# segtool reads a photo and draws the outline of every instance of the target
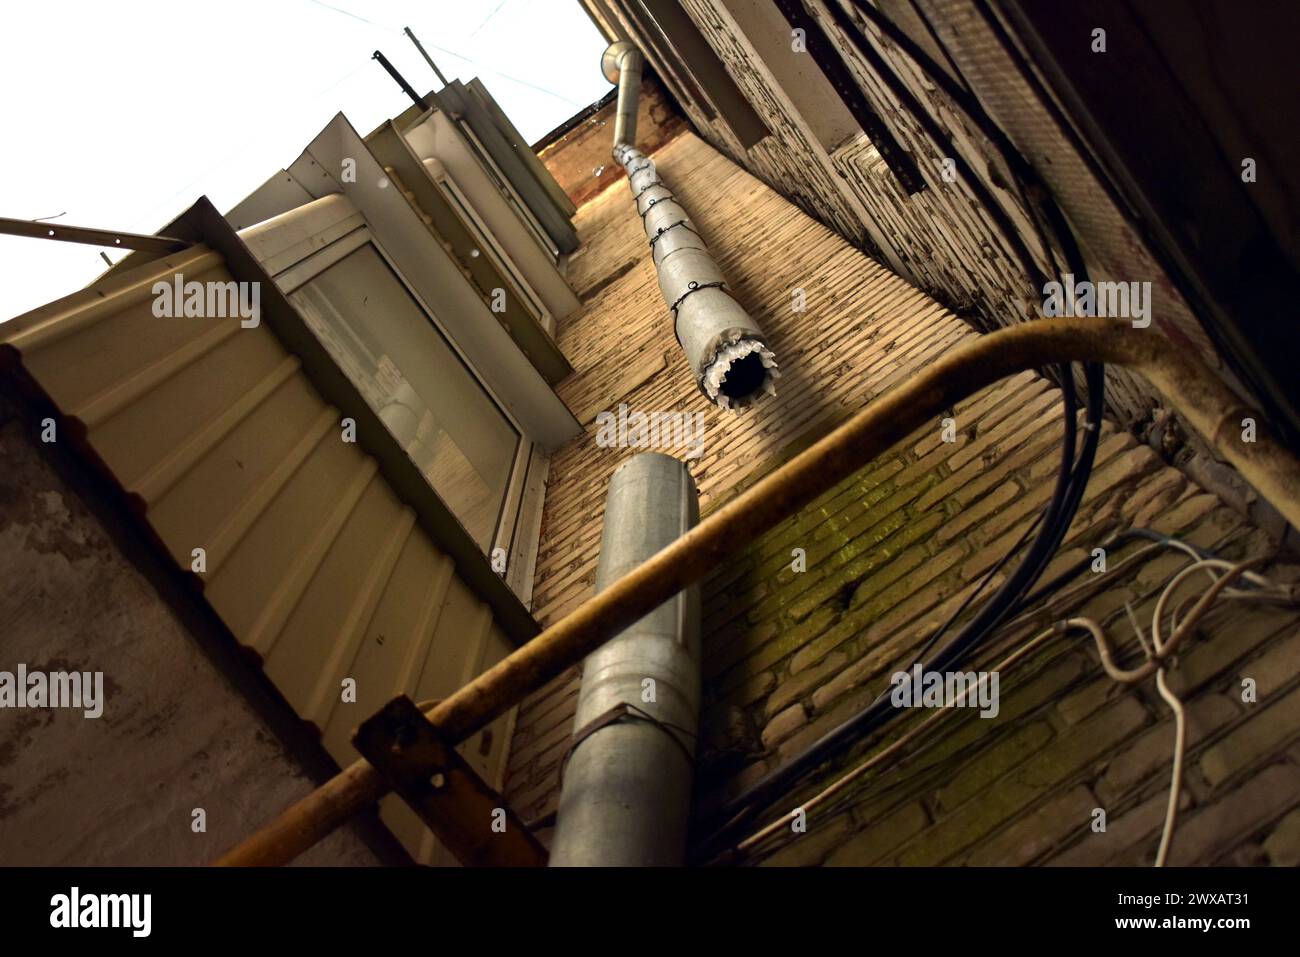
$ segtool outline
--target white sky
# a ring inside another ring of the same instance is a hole
[[[54,222],[152,234],[205,193],[221,211],[228,209],[296,157],[329,119],[342,110],[362,136],[411,102],[371,55],[378,48],[421,94],[440,85],[401,29],[409,26],[448,79],[480,77],[528,142],[533,142],[610,90],[598,67],[605,43],[575,0],[185,0],[38,0],[6,3],[0,41],[0,215],[27,220],[61,215]],[[106,268],[97,247],[0,235],[0,323],[85,286]]]

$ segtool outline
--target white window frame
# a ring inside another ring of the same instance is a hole
[[[424,164],[437,163],[473,208],[478,218],[506,251],[520,273],[524,275],[557,321],[571,315],[580,308],[580,303],[548,251],[540,246],[511,203],[499,188],[490,170],[484,167],[457,122],[446,114],[433,110],[400,132],[410,149]]]
[[[531,444],[525,467],[517,460],[512,478],[517,502],[513,524],[498,527],[508,545],[505,581],[526,606],[530,606],[549,454],[583,433],[581,425],[515,343],[445,249],[438,242],[398,190],[391,187],[385,172],[345,117],[339,113],[286,171],[315,200],[238,233],[269,274],[276,276],[361,226],[366,226],[382,256],[441,333]]]
[[[483,221],[471,202],[447,172],[444,166],[436,159],[425,159],[422,164],[434,183],[457,212],[478,243],[481,249],[501,274],[509,278],[515,285],[526,304],[549,334],[555,335],[555,319],[538,294],[533,288]]]
[[[538,243],[554,263],[558,263],[561,255],[558,247],[552,240],[509,179],[499,167],[468,124],[461,121],[454,121],[461,129],[483,167],[495,181],[498,189],[515,210],[516,214],[527,226]]]
[[[542,500],[536,489],[539,473],[544,478],[549,461],[522,423],[515,418],[439,320],[436,312],[408,280],[368,226],[360,224],[338,236],[338,229],[328,229],[314,235],[309,241],[296,244],[288,255],[276,257],[272,278],[286,297],[353,253],[369,245],[375,250],[431,324],[520,438],[493,533],[488,558],[499,548],[507,558],[507,582],[526,605],[531,599],[532,573],[535,566],[536,536],[540,525]]]

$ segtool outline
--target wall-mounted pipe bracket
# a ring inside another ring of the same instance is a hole
[[[462,865],[470,866],[545,866],[547,852],[499,794],[488,785],[428,720],[422,711],[408,697],[400,696],[362,723],[354,734],[353,743],[364,758],[369,761]]]

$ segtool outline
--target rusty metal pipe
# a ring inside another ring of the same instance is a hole
[[[1300,461],[1266,430],[1261,419],[1196,358],[1180,352],[1158,332],[1115,321],[1071,318],[1037,320],[982,336],[955,349],[869,405],[825,437],[706,518],[691,531],[427,712],[429,719],[449,741],[461,741],[684,588],[697,581],[762,534],[954,404],[1012,374],[1068,360],[1122,365],[1144,375],[1195,430],[1292,524],[1300,528]],[[383,779],[365,760],[356,762],[218,860],[223,865],[279,865],[294,858],[387,791]],[[1241,420],[1248,415],[1257,421],[1256,442],[1243,442]]]

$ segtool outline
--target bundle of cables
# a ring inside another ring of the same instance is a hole
[[[1008,618],[1025,608],[1035,596],[1029,594],[1063,541],[1080,504],[1091,473],[1097,447],[1104,404],[1105,376],[1101,364],[1084,364],[1084,379],[1087,392],[1082,443],[1078,439],[1078,401],[1073,370],[1064,362],[1055,369],[1061,384],[1064,424],[1062,455],[1053,495],[1043,512],[946,622],[926,642],[913,662],[935,671],[955,666],[967,659]],[[1048,187],[981,106],[898,27],[869,3],[853,0],[856,7],[895,45],[904,51],[973,122],[1001,154],[1038,231],[1045,255],[1052,249],[1042,235],[1039,216],[1045,219],[1076,282],[1088,276],[1080,249]],[[790,762],[776,768],[724,805],[703,828],[709,837],[698,844],[705,860],[729,845],[727,839],[779,794],[787,792],[825,763],[897,715],[887,689],[858,713],[820,738]],[[827,6],[842,29],[902,105],[954,162],[962,179],[993,218],[1032,283],[1041,290],[1047,279],[1011,220],[979,178],[970,171],[948,135],[834,1]],[[1022,549],[1031,534],[1035,536],[1017,567],[980,609],[947,642],[939,643],[1004,566]]]

